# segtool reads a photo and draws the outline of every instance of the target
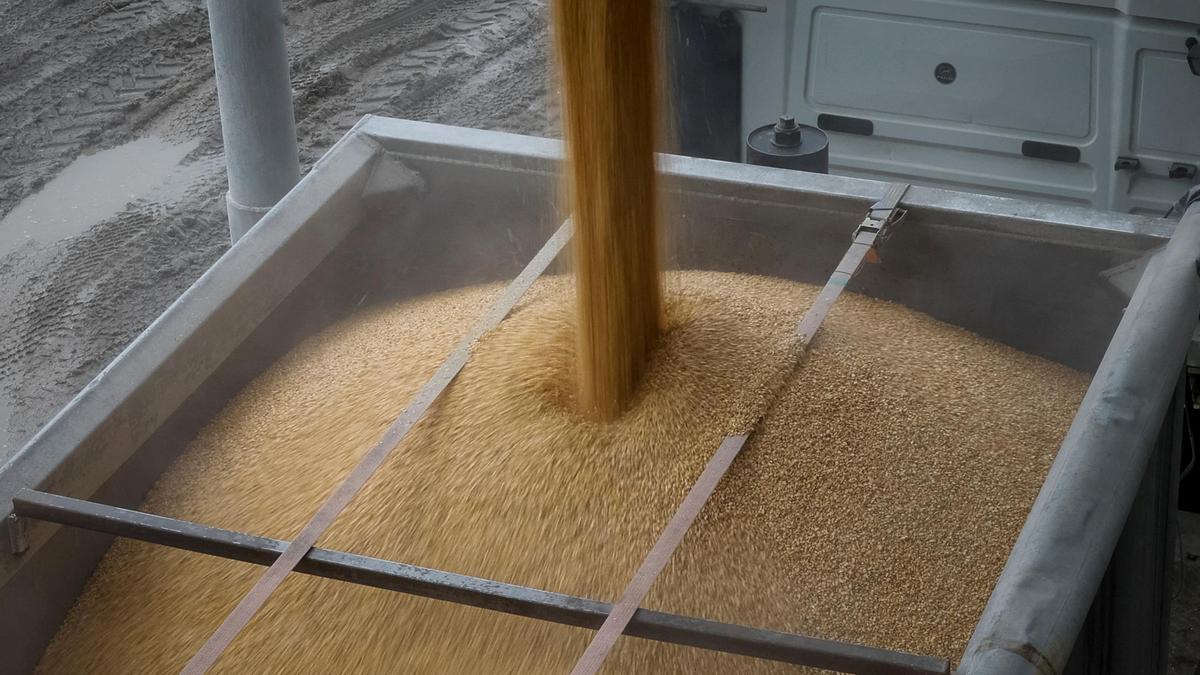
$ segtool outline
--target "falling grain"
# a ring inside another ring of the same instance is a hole
[[[553,7],[555,38],[564,99],[564,130],[569,156],[569,193],[576,230],[573,247],[577,283],[578,403],[585,413],[609,421],[627,408],[657,339],[662,322],[656,228],[655,132],[658,124],[657,3],[640,0],[555,0]]]

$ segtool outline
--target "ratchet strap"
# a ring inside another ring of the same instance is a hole
[[[568,218],[516,278],[510,283],[485,316],[480,319],[459,342],[451,353],[374,446],[369,450],[284,551],[263,574],[207,641],[188,662],[181,672],[188,675],[197,675],[207,672],[287,576],[316,543],[320,537],[401,442],[465,365],[476,340],[499,325],[530,287],[562,250],[572,235],[572,222]]]
[[[605,660],[694,521],[748,439],[748,433],[725,438],[659,537],[571,672],[571,675],[593,675],[601,669]],[[902,220],[906,212],[899,204],[908,190],[909,184],[894,183],[890,185],[883,198],[873,205],[853,234],[851,245],[812,305],[796,326],[795,333],[802,353],[809,346],[833,305],[849,281],[890,234],[892,227]]]
[[[886,241],[893,227],[906,215],[906,210],[900,208],[900,202],[910,185],[897,183],[890,185],[884,197],[870,208],[866,216],[854,232],[851,245],[818,295],[813,305],[798,324],[795,331],[802,348],[807,348],[837,299],[849,281],[874,254],[876,247]]]

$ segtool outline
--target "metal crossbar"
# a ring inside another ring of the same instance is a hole
[[[593,630],[601,627],[613,606],[604,602],[349,553],[313,547],[307,552],[295,567],[296,572]],[[886,675],[947,675],[950,664],[943,659],[648,610],[638,609],[623,633],[635,637],[847,673]],[[269,567],[289,546],[290,542],[248,534],[24,488],[12,499],[15,515],[163,545]]]

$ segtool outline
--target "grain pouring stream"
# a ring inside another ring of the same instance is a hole
[[[577,283],[578,403],[583,411],[605,421],[613,419],[628,406],[662,327],[657,230],[657,184],[654,156],[658,118],[658,4],[641,0],[554,0],[553,9],[555,41],[562,82],[564,133],[568,149],[568,192],[576,230],[573,247]]]

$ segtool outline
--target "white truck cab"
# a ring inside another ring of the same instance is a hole
[[[725,22],[736,21],[741,31],[740,135],[743,140],[755,129],[786,113],[829,134],[829,173],[928,185],[975,192],[1162,216],[1197,179],[1200,143],[1200,0],[746,0],[739,2],[697,3],[706,13],[723,12]]]

